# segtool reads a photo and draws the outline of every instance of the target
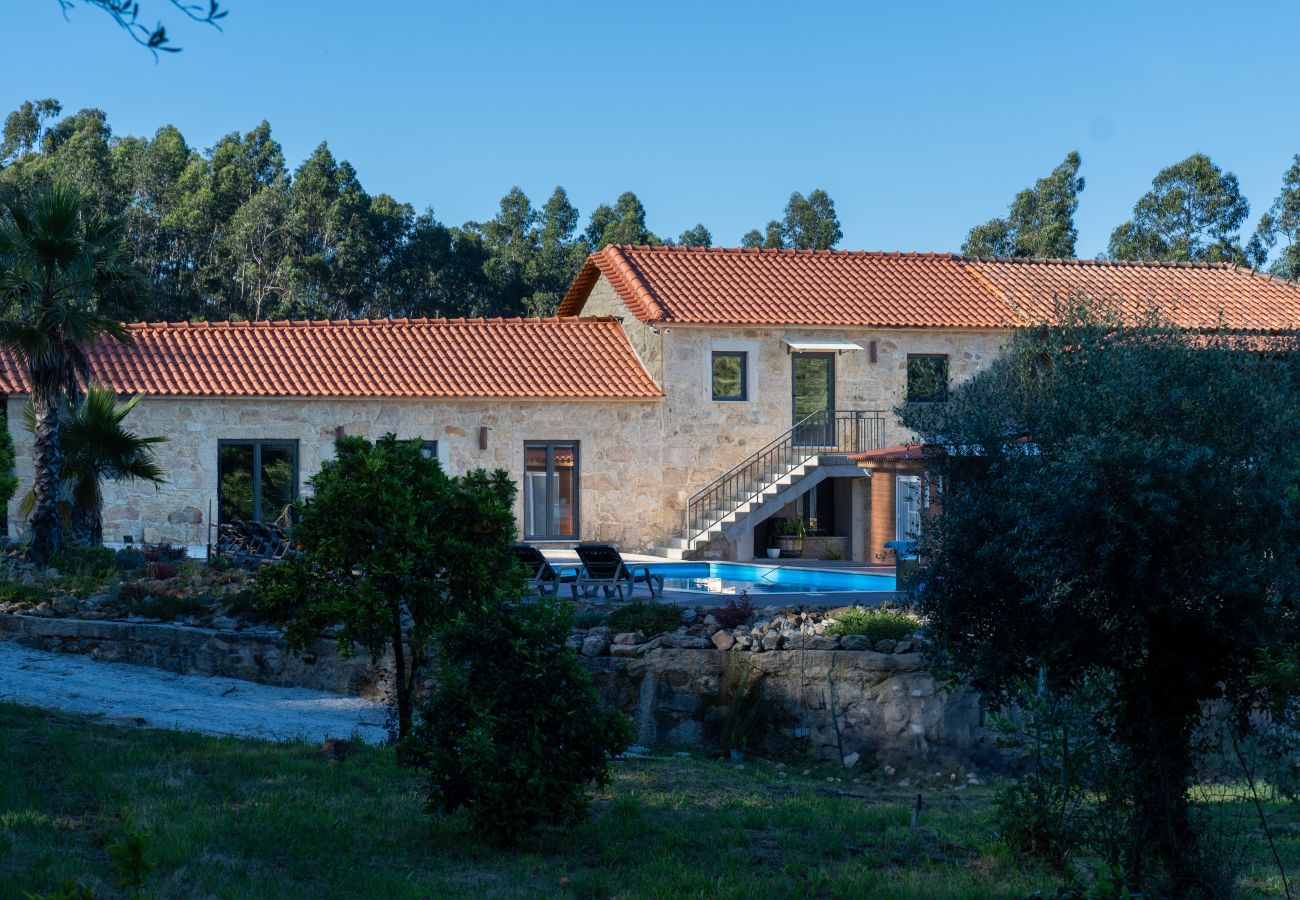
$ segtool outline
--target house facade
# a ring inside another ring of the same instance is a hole
[[[163,486],[106,485],[105,534],[109,541],[173,541],[203,552],[215,523],[233,518],[274,519],[300,495],[340,434],[421,439],[452,475],[480,467],[505,469],[521,487],[516,511],[524,539],[558,547],[582,540],[611,540],[631,551],[743,559],[761,556],[774,520],[808,522],[814,552],[856,560],[881,559],[885,544],[913,527],[925,502],[913,464],[887,455],[910,438],[892,411],[904,402],[943,402],[946,390],[993,361],[1010,328],[1050,318],[1056,304],[1080,295],[1105,300],[1137,315],[1152,306],[1185,328],[1232,327],[1274,331],[1300,326],[1300,286],[1227,265],[1180,265],[967,259],[950,255],[627,247],[611,246],[589,257],[553,319],[134,325],[132,345],[101,344],[92,355],[93,374],[119,393],[147,395],[128,421],[135,432],[168,436],[158,453],[170,481]],[[26,387],[21,368],[5,357],[3,367],[10,423],[20,422]],[[30,483],[30,437],[14,427],[23,493]],[[22,531],[14,501],[10,508],[11,535]]]

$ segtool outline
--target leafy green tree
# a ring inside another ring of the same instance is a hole
[[[638,197],[633,192],[624,192],[612,207],[602,203],[592,213],[584,235],[587,246],[593,253],[611,244],[657,246],[664,242],[647,228],[646,211]]]
[[[1129,326],[1097,304],[1061,310],[1056,326],[1019,329],[994,365],[954,389],[947,403],[908,406],[900,415],[929,447],[930,476],[943,486],[941,511],[923,527],[921,557],[926,562],[914,592],[927,621],[930,659],[940,668],[968,680],[995,704],[1013,695],[1016,683],[1043,675],[1046,689],[1066,695],[1087,676],[1109,685],[1114,732],[1132,797],[1125,865],[1135,887],[1181,897],[1209,895],[1217,875],[1191,821],[1188,796],[1194,761],[1193,735],[1211,701],[1243,720],[1260,699],[1251,679],[1261,650],[1280,657],[1295,653],[1300,561],[1290,550],[1300,539],[1296,489],[1300,482],[1300,357],[1292,337],[1275,338],[1263,354],[1257,338],[1231,334],[1187,334],[1155,320]]]
[[[1283,244],[1278,257],[1270,270],[1274,275],[1291,280],[1300,280],[1300,154],[1297,154],[1283,177],[1282,189],[1269,210],[1262,218],[1250,243],[1251,264],[1261,269],[1267,261],[1269,253],[1281,240]]]
[[[1237,176],[1224,171],[1203,154],[1198,153],[1159,172],[1153,180],[1153,189],[1141,197],[1135,206],[1132,219],[1116,228],[1110,237],[1109,256],[1114,259],[1164,261],[1225,261],[1246,262],[1245,250],[1239,243],[1239,230],[1249,213],[1249,202],[1241,195]]]
[[[59,184],[41,194],[30,208],[10,206],[0,219],[0,302],[14,310],[10,318],[0,322],[0,342],[12,349],[28,369],[34,420],[34,466],[31,556],[42,562],[61,549],[63,530],[59,512],[63,466],[61,430],[64,410],[80,378],[88,377],[88,350],[105,337],[129,343],[130,337],[121,322],[139,299],[142,283],[125,247],[121,222],[86,211],[78,191]]]
[[[40,145],[40,141],[47,121],[58,118],[62,111],[62,105],[58,100],[47,98],[34,101],[26,101],[16,110],[9,113],[6,117],[3,129],[3,140],[0,144],[0,164],[4,164],[22,154],[35,151]]]
[[[1045,258],[1074,258],[1077,233],[1074,223],[1074,215],[1078,206],[1078,196],[1085,186],[1084,179],[1078,174],[1082,158],[1073,150],[1050,174],[1016,195],[1006,218],[996,218],[971,229],[961,251],[964,255],[986,257]]]
[[[770,220],[762,233],[756,229],[749,232],[742,238],[742,246],[751,248],[832,249],[843,236],[833,201],[824,190],[816,189],[806,197],[799,192],[793,192],[784,210],[783,220]]]
[[[713,240],[711,232],[701,223],[682,232],[677,241],[678,246],[706,248],[712,246]]]
[[[377,659],[391,647],[395,665],[395,692],[400,737],[410,735],[416,695],[436,633],[447,620],[473,604],[498,603],[521,594],[522,582],[510,546],[515,537],[513,506],[515,488],[503,472],[476,471],[459,478],[446,477],[437,461],[424,455],[420,441],[400,441],[390,434],[373,444],[356,436],[338,440],[335,459],[326,461],[311,482],[312,494],[300,503],[292,537],[303,553],[298,558],[263,570],[256,590],[269,613],[288,621],[286,636],[295,648],[307,648],[328,629],[334,634],[340,653],[350,655],[358,643]]]
[[[167,441],[167,437],[143,437],[124,427],[124,421],[144,396],[139,394],[120,404],[113,391],[94,381],[80,402],[70,401],[61,427],[62,479],[61,517],[74,544],[81,547],[101,544],[103,537],[102,510],[102,481],[143,481],[158,486],[166,482],[165,474],[154,453],[154,446]],[[32,514],[35,503],[35,492],[28,492],[18,510],[24,517]],[[35,413],[30,403],[24,410],[25,424],[29,432],[35,433]]]
[[[482,836],[508,845],[539,825],[575,825],[587,805],[586,785],[607,783],[609,759],[627,748],[632,738],[631,722],[619,711],[603,712],[589,675],[566,642],[573,624],[572,604],[553,598],[543,598],[531,603],[485,603],[469,607],[453,619],[440,635],[438,673],[433,691],[422,706],[420,722],[407,745],[409,759],[429,772],[428,804],[432,811],[449,814],[466,807],[474,830]]]

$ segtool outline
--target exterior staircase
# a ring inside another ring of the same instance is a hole
[[[858,477],[863,474],[847,455],[883,447],[885,418],[880,411],[846,411],[829,410],[813,413],[692,496],[687,503],[683,531],[655,549],[656,554],[672,559],[688,559],[718,537],[735,542],[744,532],[768,518],[828,477]]]

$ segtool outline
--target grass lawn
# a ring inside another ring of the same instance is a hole
[[[1023,897],[1041,887],[1049,895],[1060,879],[1045,867],[1021,862],[997,842],[990,824],[991,789],[927,790],[919,832],[908,829],[915,789],[827,780],[833,770],[777,769],[769,763],[743,766],[680,758],[619,762],[611,786],[596,796],[588,820],[572,833],[550,832],[509,853],[470,838],[460,817],[437,820],[422,812],[419,778],[394,766],[391,751],[368,747],[339,763],[323,760],[316,746],[240,740],[99,724],[83,718],[0,704],[0,897],[54,891],[65,878],[82,882],[100,897],[124,895],[109,849],[131,829],[142,834],[149,871],[143,894],[158,897],[514,897]],[[1260,868],[1249,877],[1256,893],[1269,891],[1265,847],[1250,848]],[[1300,825],[1293,811],[1284,851],[1292,862],[1300,861]]]

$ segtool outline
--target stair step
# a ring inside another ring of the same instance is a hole
[[[683,548],[675,547],[654,547],[654,554],[671,560],[684,560],[687,550]]]

